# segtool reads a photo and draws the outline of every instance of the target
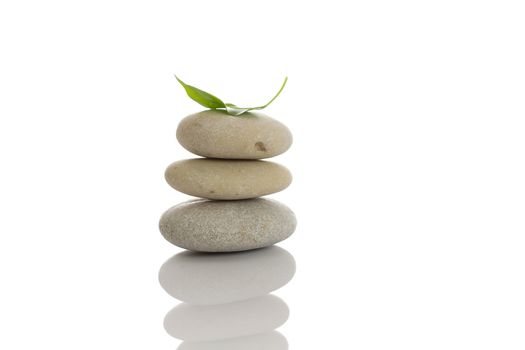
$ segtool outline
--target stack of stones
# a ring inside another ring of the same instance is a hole
[[[206,110],[186,117],[180,123],[177,129],[177,138],[180,144],[189,151],[199,156],[206,157],[177,161],[168,166],[165,173],[167,183],[176,190],[189,195],[202,198],[182,203],[171,208],[162,215],[159,225],[162,234],[166,240],[179,247],[194,251],[209,252],[228,252],[249,250],[270,246],[287,238],[295,231],[296,221],[294,213],[282,203],[260,197],[284,190],[292,182],[292,176],[288,169],[274,162],[259,160],[276,156],[287,151],[292,143],[292,136],[288,128],[280,122],[262,114],[250,112],[239,116],[233,116],[218,110]]]

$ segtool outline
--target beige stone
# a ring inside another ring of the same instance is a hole
[[[224,160],[199,158],[174,162],[166,169],[165,176],[167,183],[175,189],[183,193],[197,197],[224,200],[231,200],[253,198],[281,191],[291,183],[292,177],[288,169],[283,166],[273,162],[254,160]]]
[[[296,225],[296,219],[294,213],[285,205],[274,200],[258,198],[245,200],[225,201],[194,200],[179,204],[166,211],[162,216],[159,223],[160,231],[166,240],[179,247],[193,251],[210,252],[226,252],[250,250],[270,246],[287,238],[294,232]]]
[[[237,159],[260,159],[272,157],[286,152],[292,144],[292,135],[288,128],[280,122],[261,113],[249,112],[239,116],[232,116],[223,111],[215,110],[206,110],[186,117],[180,123],[177,129],[177,138],[181,145],[189,151],[197,155],[214,158]]]

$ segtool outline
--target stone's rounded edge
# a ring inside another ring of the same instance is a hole
[[[170,178],[170,173],[173,172],[173,168],[177,166],[177,164],[178,164],[184,160],[179,160],[171,163],[167,166],[164,172],[164,179],[167,184],[172,188],[180,192],[177,188],[174,187]]]
[[[194,199],[184,202],[180,203],[171,207],[164,212],[160,217],[158,226],[161,234],[165,240],[174,245],[183,249],[192,250],[190,247],[185,247],[183,243],[178,243],[176,239],[173,234],[172,230],[170,228],[170,221],[169,219],[172,214],[171,214],[174,210],[181,209],[185,208],[193,204],[206,201],[206,199]]]
[[[207,111],[208,110],[202,110],[202,111],[188,115],[185,117],[178,123],[175,135],[178,142],[181,146],[189,152],[202,157],[208,157],[208,155],[200,151],[194,147],[192,142],[189,142],[192,136],[188,135],[187,129],[191,128],[190,124],[192,123],[192,119],[198,118],[198,115]],[[195,121],[195,127],[201,124]]]
[[[293,175],[291,171],[285,166],[279,163],[273,162],[272,163],[276,164],[283,169],[283,173],[286,173],[288,178],[286,185],[279,191],[274,193],[277,193],[286,189],[292,184],[293,180]]]
[[[263,160],[225,160],[202,158],[192,158],[176,161],[168,165],[164,173],[164,177],[169,186],[182,193],[196,197],[215,200],[239,200],[256,198],[280,192],[289,187],[293,180],[293,176],[290,170],[285,166],[275,162]]]
[[[204,158],[193,158],[191,159],[184,159],[175,161],[168,165],[165,170],[164,174],[164,178],[167,184],[172,188],[177,191],[190,196],[207,199],[213,199],[215,198],[204,197],[197,195],[192,191],[188,191],[185,187],[180,185],[179,181],[177,181],[176,170],[180,166],[184,167],[186,162],[196,159],[206,159]]]
[[[258,249],[274,245],[290,237],[295,231],[297,223],[296,217],[292,210],[285,205],[275,200],[262,198],[249,199],[232,201],[213,201],[202,199],[185,202],[172,207],[163,213],[159,221],[159,229],[163,237],[172,244],[181,248],[197,252],[211,253],[236,252]]]
[[[293,136],[287,125],[260,112],[249,112],[239,116],[232,116],[223,111],[217,110],[205,110],[187,116],[180,121],[177,127],[176,134],[177,141],[189,152],[203,157],[225,159],[263,159],[272,158],[288,151],[293,143]]]

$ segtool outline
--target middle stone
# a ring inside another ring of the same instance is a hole
[[[283,166],[273,162],[254,160],[230,160],[199,158],[178,161],[173,163],[166,169],[165,176],[167,183],[176,190],[189,195],[210,199],[231,200],[254,198],[278,192],[288,187],[292,180],[292,176],[289,170]]]

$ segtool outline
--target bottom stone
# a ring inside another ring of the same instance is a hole
[[[159,225],[160,230],[165,239],[179,247],[194,251],[207,252],[228,252],[250,250],[270,246],[287,238],[294,232],[296,225],[296,219],[294,213],[282,203],[269,199],[258,198],[245,200],[225,201],[194,200],[179,204],[169,209],[162,215]]]

